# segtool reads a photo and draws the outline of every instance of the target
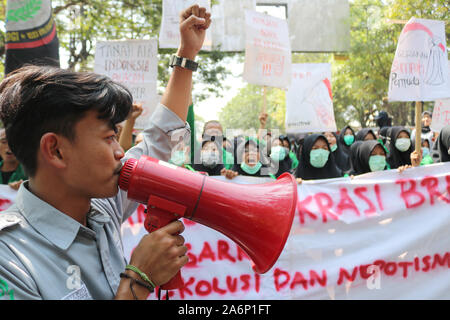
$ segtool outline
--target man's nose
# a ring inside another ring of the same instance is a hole
[[[118,142],[117,141],[115,145],[114,154],[115,158],[119,160],[124,157],[125,153],[123,148],[122,148]]]

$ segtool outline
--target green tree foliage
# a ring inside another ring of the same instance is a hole
[[[219,119],[223,126],[228,129],[240,129],[244,130],[253,129],[258,129],[260,125],[259,120],[259,116],[263,109],[264,94],[263,93],[263,87],[249,84],[241,89],[237,95],[227,104],[219,114]],[[286,108],[285,101],[285,92],[279,89],[267,87],[266,95],[267,103],[267,112],[269,116],[267,121],[266,128],[277,129],[284,131],[285,125],[285,121],[284,116]]]
[[[60,50],[61,60],[65,59],[69,68],[78,71],[92,71],[96,42],[105,40],[143,39],[158,38],[162,15],[162,0],[52,0],[54,17],[57,25],[58,37],[60,41]],[[222,80],[229,72],[221,61],[227,54],[216,51],[212,52],[202,52],[197,59],[200,64],[200,71],[195,74],[196,82],[201,82],[206,86],[207,90],[195,98],[198,102],[212,94],[220,96],[223,91]],[[165,88],[169,77],[170,71],[168,64],[170,55],[177,50],[159,49],[158,79],[160,88]],[[0,58],[4,59],[4,32],[0,28]],[[6,0],[0,0],[0,20],[4,21]],[[2,60],[0,65],[2,69],[4,60]]]

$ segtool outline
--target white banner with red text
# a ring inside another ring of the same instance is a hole
[[[185,288],[169,291],[170,299],[450,299],[450,163],[409,169],[402,173],[393,170],[346,178],[304,182],[298,186],[298,203],[290,235],[277,263],[266,274],[257,274],[252,271],[252,264],[244,252],[235,243],[216,231],[188,220],[184,220],[186,229],[183,235],[186,240],[190,261],[182,270]],[[146,231],[143,227],[144,209],[142,204],[136,213],[122,226],[125,253],[128,257]],[[260,178],[238,177],[231,183],[264,183],[272,180]],[[278,206],[275,202],[267,206]]]
[[[190,261],[182,270],[185,288],[169,291],[170,299],[253,299],[257,300],[274,299],[450,299],[450,162],[409,169],[400,174],[395,170],[367,174],[355,177],[313,181],[304,181],[298,188],[297,208],[289,237],[278,261],[266,274],[253,273],[251,262],[242,249],[222,234],[192,221],[184,220],[186,228],[184,233]],[[129,258],[134,248],[147,232],[143,226],[145,206],[140,204],[138,210],[121,226],[125,257]],[[6,185],[0,185],[0,209],[4,210],[14,202],[16,192]],[[269,182],[274,180],[238,176],[230,182],[248,184]],[[148,298],[158,299],[155,292]],[[252,226],[248,226],[248,232],[252,232]],[[277,203],[266,203],[276,207]]]

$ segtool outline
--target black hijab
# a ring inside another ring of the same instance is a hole
[[[407,132],[410,138],[410,134],[406,128],[401,126],[396,126],[390,128],[388,132],[387,143],[387,149],[390,151],[386,159],[391,169],[395,169],[401,166],[406,165],[411,165],[411,161],[410,156],[413,150],[413,146],[412,142],[410,147],[407,151],[403,152],[399,151],[395,146],[397,139],[399,134],[403,131]]]
[[[342,171],[344,172],[348,172],[351,168],[350,158],[348,154],[343,150],[341,145],[338,140],[339,136],[334,132],[331,133],[335,136],[336,140],[337,149],[333,152],[332,153],[334,156],[336,163],[337,167]]]
[[[377,137],[373,130],[369,128],[363,128],[357,132],[355,139],[357,141],[364,141],[365,138],[370,132],[373,136],[375,140]]]
[[[378,134],[380,139],[381,139],[383,144],[386,145],[387,135],[388,137],[388,132],[391,127],[384,127],[379,130],[379,134]]]
[[[311,165],[310,160],[310,154],[313,146],[317,140],[321,138],[325,141],[330,151],[330,148],[326,137],[320,134],[311,134],[304,139],[302,150],[300,154],[299,164],[296,170],[296,177],[306,180],[324,179],[342,177],[342,172],[337,166],[333,155],[331,152],[327,162],[323,168],[316,168]]]
[[[371,172],[370,166],[369,165],[369,161],[371,154],[375,147],[379,145],[384,151],[383,145],[379,141],[375,140],[368,140],[366,141],[358,141],[353,144],[351,148],[352,155],[351,156],[352,169],[351,172],[352,175],[358,175]]]
[[[435,163],[440,162],[449,162],[450,160],[449,149],[450,151],[450,125],[446,125],[441,131],[436,141],[433,146],[432,155],[433,160]]]
[[[349,146],[346,144],[344,140],[345,132],[349,129],[351,130],[356,142],[356,138],[354,130],[349,126],[345,126],[341,131],[339,135],[338,142],[338,148],[340,147],[343,152],[350,156],[350,151],[351,145]]]

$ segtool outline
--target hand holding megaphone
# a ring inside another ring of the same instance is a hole
[[[188,249],[184,245],[185,239],[180,235],[184,230],[184,226],[182,222],[178,221],[174,221],[144,236],[137,247],[133,251],[130,261],[130,265],[136,266],[140,270],[144,272],[156,286],[168,283],[174,276],[188,261],[186,254]]]
[[[143,155],[139,160],[131,159],[127,160],[122,169],[119,179],[119,187],[127,193],[128,198],[147,205],[147,214],[144,226],[150,232],[157,232],[173,221],[183,217],[204,225],[222,233],[235,242],[244,250],[254,263],[254,270],[259,273],[266,273],[277,260],[283,249],[291,228],[297,201],[297,184],[294,177],[288,173],[283,174],[275,181],[268,183],[247,185],[225,182],[181,168],[165,162]],[[180,272],[172,280],[160,287],[167,290],[183,287]]]

